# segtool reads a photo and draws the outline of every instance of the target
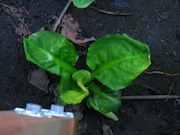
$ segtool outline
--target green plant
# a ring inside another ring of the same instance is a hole
[[[89,5],[95,1],[96,0],[72,0],[73,4],[78,8],[85,8],[89,6]]]
[[[78,59],[78,55],[73,45],[67,38],[60,34],[56,32],[46,31],[43,31],[32,34],[26,39],[24,39],[24,48],[27,60],[31,61],[40,67],[56,75],[61,77],[60,85],[57,88],[60,94],[61,104],[76,104],[81,102],[85,98],[88,107],[96,110],[108,117],[115,120],[119,120],[113,112],[119,108],[121,104],[121,92],[120,90],[126,87],[151,64],[150,58],[150,54],[149,49],[147,45],[140,42],[131,38],[125,34],[108,35],[103,38],[100,38],[91,44],[88,50],[86,61],[87,64],[90,69],[89,71],[84,69],[78,70],[74,67]],[[102,85],[97,85],[94,81],[95,79],[99,81]]]

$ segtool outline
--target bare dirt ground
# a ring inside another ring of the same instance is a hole
[[[146,71],[159,71],[165,73],[171,73],[165,75],[157,73],[152,74],[142,73],[130,86],[123,90],[123,96],[150,95],[162,95],[166,94],[175,95],[180,95],[180,80],[179,75],[171,75],[180,72],[180,0],[156,0],[96,0],[91,6],[85,9],[78,9],[71,4],[66,14],[70,13],[75,20],[79,22],[82,33],[85,37],[90,37],[94,36],[96,38],[102,37],[108,34],[124,33],[140,41],[149,45],[151,52],[152,65]],[[28,82],[28,71],[39,68],[26,60],[24,53],[22,41],[24,36],[28,36],[29,32],[36,32],[42,27],[49,30],[56,18],[60,14],[68,0],[0,0],[0,75],[0,110],[8,110],[17,107],[25,107],[25,103],[36,103],[41,105],[45,108],[49,108],[52,103],[53,105],[55,96],[53,93],[41,91]],[[116,122],[111,120],[92,110],[85,108],[83,112],[82,127],[80,131],[82,135],[157,135],[180,135],[180,101],[177,99],[169,100],[163,100],[123,100],[122,107],[116,113],[120,120]],[[82,66],[86,67],[83,62],[88,45],[79,47],[75,46],[81,53],[80,60],[77,65],[77,67]],[[59,78],[48,73],[50,84],[56,84],[59,80]],[[22,20],[22,16],[26,19],[23,26],[23,31],[17,32]],[[17,11],[23,14],[18,18],[15,10],[20,8],[24,11]],[[108,12],[125,13],[124,15],[112,15]],[[107,13],[103,13],[94,9],[93,7],[107,11]],[[8,6],[13,6],[16,9],[11,8],[11,13],[7,12]],[[103,126],[108,125],[109,127]]]

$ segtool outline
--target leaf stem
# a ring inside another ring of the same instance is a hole
[[[98,86],[93,82],[91,82],[88,86],[92,91],[94,93],[102,96],[105,97],[107,96],[105,93],[101,92]]]
[[[58,57],[53,56],[55,57],[53,57],[55,62],[57,63],[65,70],[69,73],[72,74],[78,70],[76,68],[72,66],[68,63],[62,60],[57,58]]]
[[[83,82],[78,81],[77,84],[84,92],[87,92],[85,93],[87,97],[89,94],[89,90],[81,83]]]
[[[93,83],[95,82],[91,82],[88,86],[90,89],[91,87],[92,92],[96,93],[96,94],[100,95],[103,94],[99,91],[98,87]]]

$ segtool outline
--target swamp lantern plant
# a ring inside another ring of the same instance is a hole
[[[96,0],[72,0],[72,1],[75,7],[76,6],[78,8],[87,8],[90,4],[94,2]]]
[[[88,107],[92,108],[106,116],[114,120],[118,120],[118,118],[113,112],[117,111],[121,105],[121,90],[131,84],[134,79],[141,74],[144,70],[148,68],[151,63],[150,58],[150,53],[149,49],[147,45],[136,40],[124,34],[107,35],[107,36],[98,39],[89,46],[87,55],[86,62],[90,70],[81,69],[79,70],[74,67],[78,59],[78,54],[72,43],[65,37],[59,33],[50,31],[41,31],[31,35],[27,38],[24,39],[24,49],[26,56],[27,60],[30,61],[49,72],[58,76],[61,76],[60,85],[56,88],[59,92],[60,96],[60,105],[70,104],[74,104],[81,103],[85,99]],[[93,80],[99,81],[98,86]]]

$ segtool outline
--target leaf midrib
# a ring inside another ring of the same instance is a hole
[[[40,47],[33,44],[33,46],[36,46],[34,47],[40,50],[38,51],[44,53],[42,54],[47,54],[51,56],[52,58],[52,60],[48,62],[53,62],[60,66],[60,67],[64,69],[71,74],[72,74],[77,71],[77,69],[68,63],[63,60],[62,60],[57,57],[52,53],[51,53]],[[41,65],[36,61],[38,60],[34,60],[37,62],[37,65]]]
[[[137,55],[135,56],[131,56],[124,58],[115,59],[107,62],[103,64],[98,67],[93,71],[91,72],[92,78],[92,80],[105,71],[118,64],[126,60],[133,59],[131,58],[135,59],[133,58],[138,58],[146,56],[147,55]]]

